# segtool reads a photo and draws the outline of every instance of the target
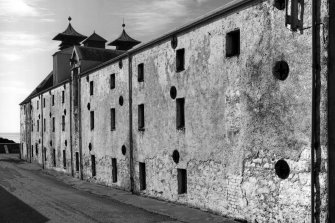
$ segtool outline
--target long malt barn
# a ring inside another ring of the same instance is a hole
[[[335,90],[327,87],[335,84],[334,56],[334,22],[335,2],[304,0],[234,0],[218,9],[149,42],[141,44],[126,33],[124,25],[121,36],[108,44],[114,49],[105,49],[107,40],[95,33],[87,37],[79,33],[69,24],[65,31],[55,36],[54,40],[60,41],[59,50],[53,56],[53,69],[41,83],[21,104],[21,152],[24,159],[41,164],[45,168],[54,169],[76,177],[143,195],[183,204],[251,222],[308,222],[312,219],[318,222],[335,222],[334,173],[334,133]]]

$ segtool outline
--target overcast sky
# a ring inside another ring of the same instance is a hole
[[[113,40],[120,35],[122,29],[121,24],[124,17],[128,34],[139,41],[146,42],[193,19],[221,6],[231,0],[93,0],[0,0],[0,128],[0,132],[19,132],[19,103],[26,98],[31,91],[41,82],[52,69],[52,54],[57,51],[59,42],[51,39],[57,34],[64,31],[68,24],[68,16],[72,17],[72,25],[79,33],[88,36],[94,31],[109,41]]]

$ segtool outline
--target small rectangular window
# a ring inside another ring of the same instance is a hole
[[[96,168],[95,155],[91,155],[91,159],[92,171],[92,177],[96,176]]]
[[[44,109],[46,105],[46,101],[44,97],[43,99],[43,105]]]
[[[110,89],[114,89],[115,87],[115,74],[116,73],[110,75]]]
[[[94,128],[94,111],[91,111],[90,114],[90,129],[93,130]]]
[[[184,129],[185,125],[185,121],[184,110],[185,99],[183,98],[177,98],[176,101],[176,128],[179,129]]]
[[[33,144],[31,147],[31,154],[32,158],[34,155],[33,151],[34,153]]]
[[[31,130],[33,133],[33,122],[31,125]]]
[[[79,169],[79,154],[77,151],[75,157],[76,155],[76,170],[78,173]]]
[[[55,168],[56,166],[56,151],[57,150],[53,149],[53,164]]]
[[[37,157],[38,155],[39,152],[38,151],[38,146],[39,145],[35,144],[35,152]]]
[[[185,69],[184,67],[185,59],[184,55],[185,57],[185,52],[184,48],[182,49],[180,49],[176,51],[176,71],[179,72],[184,70]]]
[[[93,88],[94,84],[93,86],[93,81],[90,81],[90,95],[93,95]]]
[[[112,158],[112,179],[113,183],[116,183],[117,181],[117,162],[116,158]]]
[[[138,65],[138,82],[143,82],[144,80],[144,64],[142,63]]]
[[[65,101],[65,91],[62,91],[62,103],[66,102]]]
[[[54,106],[54,95],[52,95],[52,106]]]
[[[39,120],[37,120],[37,132],[39,132]]]
[[[115,125],[116,127],[115,122],[115,108],[111,108],[111,131],[115,130],[116,129]]]
[[[145,190],[146,188],[146,172],[145,163],[139,162],[139,176],[140,186],[140,190]]]
[[[237,56],[240,54],[240,30],[234,30],[234,31],[227,33],[226,38],[226,57],[230,57]]]
[[[37,101],[37,111],[39,108],[39,101]]]
[[[44,160],[47,161],[47,149],[48,148],[44,147]],[[42,155],[43,155],[43,154],[42,153]]]
[[[43,130],[45,133],[46,129],[46,119],[44,117],[43,124]]]
[[[65,170],[66,168],[66,152],[67,151],[63,150],[63,166]]]
[[[144,131],[145,127],[144,112],[144,104],[140,104],[139,106],[138,104],[138,128],[140,131]]]
[[[186,169],[177,169],[178,186],[178,194],[182,194],[187,193],[187,174]]]
[[[53,117],[52,120],[52,131],[55,132],[55,117]]]
[[[62,119],[62,131],[65,131],[65,117],[63,114]]]

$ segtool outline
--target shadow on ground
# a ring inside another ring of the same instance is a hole
[[[5,188],[0,187],[0,222],[3,223],[15,223],[19,222],[32,223],[43,223],[48,221],[49,219],[42,215],[34,209],[11,194],[4,189]]]

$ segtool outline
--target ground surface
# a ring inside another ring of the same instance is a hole
[[[200,210],[145,197],[133,195],[129,192],[123,191],[84,181],[63,174],[52,170],[44,170],[36,164],[28,163],[21,160],[14,154],[0,154],[0,223],[4,223],[13,222],[17,223],[68,222],[98,222],[121,223],[134,222],[139,223],[143,222],[176,223],[184,222],[201,223],[232,223],[232,220]]]
[[[6,155],[0,155],[0,223],[11,222],[32,222],[36,223],[41,222],[134,222],[178,222],[166,216],[157,214],[108,198],[100,196],[76,189],[66,184],[55,179],[54,177],[47,175],[39,169],[25,168],[25,163]]]

